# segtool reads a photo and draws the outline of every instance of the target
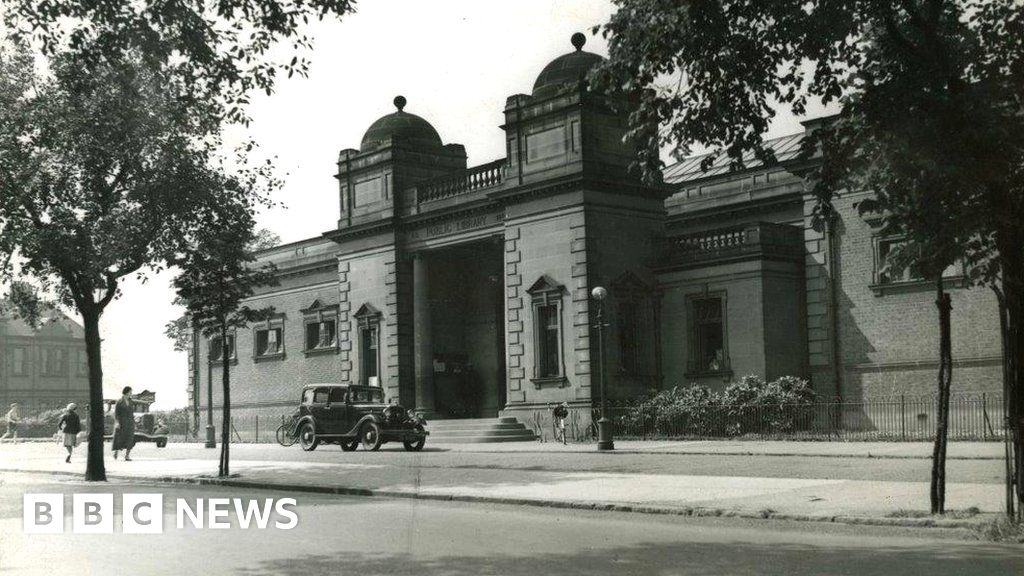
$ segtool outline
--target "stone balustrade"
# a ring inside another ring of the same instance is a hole
[[[471,168],[453,175],[449,175],[422,183],[417,186],[416,199],[419,203],[448,198],[486,188],[496,186],[502,182],[505,160],[503,159]]]
[[[724,260],[758,254],[780,257],[795,258],[802,258],[803,244],[803,237],[801,228],[787,225],[762,222],[727,228],[712,230],[665,239],[660,265],[703,264],[718,260]]]

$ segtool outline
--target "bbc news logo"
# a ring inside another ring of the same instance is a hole
[[[200,529],[232,529],[232,517],[239,529],[269,529],[291,530],[297,526],[296,500],[292,498],[273,499],[209,498],[188,499],[179,498],[174,501],[175,527],[180,530],[189,527]],[[72,494],[71,503],[71,532],[79,534],[112,534],[115,530],[115,518],[120,511],[120,532],[127,534],[159,534],[164,532],[165,511],[163,493],[126,493],[122,495],[119,508],[115,508],[114,495],[107,493]],[[23,524],[24,532],[30,534],[60,534],[65,532],[65,496],[61,494],[26,494],[24,495]]]

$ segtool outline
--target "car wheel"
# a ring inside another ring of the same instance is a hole
[[[404,446],[407,451],[421,451],[425,444],[426,437],[424,436],[414,440],[404,440],[403,443]],[[422,426],[417,426],[416,431],[421,433],[424,430]]]
[[[310,422],[306,422],[300,427],[299,434],[299,440],[301,448],[305,451],[313,451],[319,445],[319,439],[316,437],[314,425]]]
[[[361,441],[364,449],[372,451],[378,450],[382,444],[382,435],[380,426],[375,422],[368,422],[362,427],[360,435]]]
[[[158,440],[157,443],[157,447],[160,448],[164,448],[166,445],[166,440]]]
[[[340,444],[343,451],[348,452],[355,451],[359,444],[359,440],[354,440],[349,442],[343,441]]]

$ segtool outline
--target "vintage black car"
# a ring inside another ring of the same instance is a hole
[[[400,406],[385,404],[382,389],[374,387],[337,384],[313,384],[303,387],[300,405],[297,412],[296,431],[300,445],[304,451],[312,451],[321,443],[338,443],[345,452],[355,450],[360,443],[366,450],[378,450],[383,443],[391,441],[401,441],[409,452],[422,450],[428,434],[423,418]]]

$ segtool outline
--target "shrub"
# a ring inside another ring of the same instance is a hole
[[[747,375],[720,394],[703,385],[674,388],[656,393],[634,402],[619,419],[618,426],[622,431],[631,431],[636,435],[658,434],[672,436],[737,436],[750,433],[790,433],[799,429],[801,423],[806,421],[807,410],[814,401],[814,394],[808,382],[799,378],[786,376],[768,383],[756,375]]]

